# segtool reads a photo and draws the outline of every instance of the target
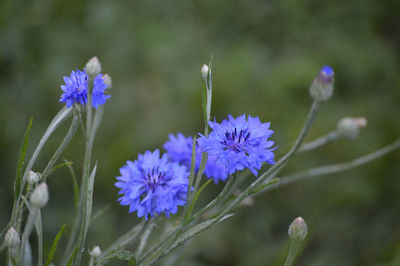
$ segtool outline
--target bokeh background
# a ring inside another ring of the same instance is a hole
[[[63,105],[58,101],[63,77],[76,68],[82,68],[90,57],[97,55],[113,80],[112,97],[105,107],[105,115],[95,145],[93,158],[99,161],[94,197],[94,212],[110,204],[110,210],[92,225],[87,243],[89,248],[97,244],[104,248],[114,239],[139,221],[116,201],[118,191],[113,185],[119,169],[127,159],[135,159],[138,153],[162,147],[169,133],[195,134],[203,129],[200,93],[200,68],[213,57],[214,73],[213,116],[220,121],[228,114],[237,115],[244,113],[260,116],[262,121],[270,121],[275,133],[273,138],[280,147],[275,151],[278,157],[288,150],[300,130],[311,102],[308,87],[322,65],[328,64],[334,68],[336,76],[335,91],[331,100],[321,106],[317,121],[308,139],[312,139],[332,130],[339,119],[345,116],[365,116],[369,123],[357,140],[339,140],[315,151],[297,156],[283,173],[352,159],[394,141],[400,134],[400,4],[398,0],[321,1],[312,0],[188,1],[104,1],[83,0],[57,1],[46,0],[26,1],[2,0],[0,6],[0,226],[5,227],[11,213],[13,180],[20,143],[29,118],[34,117],[28,156],[37,143],[51,119]],[[400,265],[400,150],[366,165],[346,172],[308,180],[278,189],[256,197],[253,205],[238,210],[236,215],[190,243],[182,252],[182,257],[175,265],[282,265],[288,249],[287,228],[294,217],[303,216],[309,225],[309,234],[296,265]],[[49,179],[51,201],[44,211],[45,252],[62,224],[71,225],[73,213],[72,183],[67,169],[61,169]],[[79,132],[62,156],[73,161],[75,170],[80,174],[83,158],[83,134]],[[40,172],[68,129],[66,125],[59,129],[45,148],[34,169]],[[203,197],[203,203],[223,187],[212,185]],[[161,224],[153,236],[158,236],[163,229]]]

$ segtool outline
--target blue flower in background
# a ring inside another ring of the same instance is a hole
[[[120,170],[121,176],[117,177],[118,182],[115,183],[115,186],[121,189],[118,195],[122,195],[119,199],[121,205],[130,205],[129,212],[137,211],[138,218],[145,216],[147,221],[149,215],[153,217],[164,212],[167,217],[171,214],[175,214],[178,210],[178,206],[183,206],[186,202],[188,188],[189,182],[188,177],[189,173],[186,167],[180,165],[176,162],[170,162],[166,153],[160,158],[159,149],[153,152],[147,151],[143,154],[139,154],[138,159],[133,162],[129,160]]]
[[[66,103],[66,105],[69,109],[74,103],[77,103],[83,105],[87,104],[87,95],[88,81],[88,77],[85,71],[75,70],[77,71],[72,71],[70,77],[64,77],[65,85],[61,85],[61,89],[65,92],[61,95],[60,101]],[[105,90],[107,86],[101,73],[95,77],[94,82],[92,93],[92,106],[95,108],[105,103],[107,99],[112,96],[104,94]]]
[[[209,121],[209,125],[213,130],[208,137],[202,136],[197,140],[201,150],[216,158],[216,162],[226,167],[230,175],[247,167],[257,176],[258,172],[263,162],[271,164],[275,164],[273,151],[275,148],[271,148],[274,142],[267,139],[274,133],[269,129],[270,123],[261,123],[258,117],[252,117],[249,115],[247,119],[245,115],[234,118],[228,114],[228,120],[223,120],[221,124]]]
[[[190,169],[191,165],[193,138],[191,137],[186,137],[182,134],[178,132],[177,136],[170,134],[169,139],[163,146],[166,151],[170,160],[178,162],[186,166]],[[217,185],[219,181],[225,181],[228,177],[228,172],[223,165],[217,164],[215,156],[208,156],[208,157],[204,173],[208,178],[212,178]],[[197,144],[196,147],[196,153],[195,168],[195,172],[198,172],[200,166],[201,160],[201,152]]]

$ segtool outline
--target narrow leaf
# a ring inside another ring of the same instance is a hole
[[[38,214],[35,221],[35,228],[37,233],[38,247],[38,263],[37,265],[41,266],[43,263],[43,234],[42,225],[41,212],[39,208],[38,213]]]
[[[90,223],[92,212],[93,193],[94,184],[97,167],[97,161],[89,177],[88,183],[88,187],[86,192],[88,196],[87,199],[88,199],[86,205],[87,203],[86,210],[86,227],[85,231],[87,231]]]
[[[68,166],[74,164],[71,162],[66,162],[59,164],[52,168],[50,172],[50,174],[51,174],[60,168],[65,167],[63,166]]]
[[[79,188],[75,172],[71,162],[71,164],[66,165],[68,168],[70,172],[73,184],[74,193],[74,197],[75,209],[78,210],[79,208]],[[65,163],[69,163],[66,159],[65,161],[64,159]]]
[[[205,188],[212,180],[213,179],[210,179],[202,185],[195,195],[190,205],[185,219],[188,220],[190,217],[193,209],[197,200],[201,193]]]
[[[97,219],[111,208],[111,204],[109,204],[107,205],[98,211],[93,215],[91,219],[90,224],[93,224],[94,221],[97,220]]]
[[[49,266],[52,261],[56,250],[59,242],[66,226],[66,224],[64,224],[59,231],[54,240],[51,247],[46,263],[46,266]]]
[[[121,249],[119,249],[106,256],[103,262],[104,264],[108,262],[116,259],[124,261],[128,261],[132,264],[130,265],[136,265],[136,260],[135,255],[131,252],[127,250]]]
[[[250,195],[255,194],[259,192],[265,188],[279,182],[281,180],[278,178],[276,178],[266,183],[262,184],[257,187],[252,191],[248,194]]]
[[[214,225],[234,215],[232,214],[228,214],[221,218],[216,218],[209,220],[208,220],[189,229],[178,238],[175,242],[175,243],[170,246],[163,254],[167,254],[174,249],[178,247],[187,241],[195,237],[201,233],[208,229]]]
[[[70,266],[72,265],[74,259],[79,247],[77,245],[73,251],[68,261],[67,265]]]
[[[32,126],[33,121],[32,117],[29,122],[28,126],[24,135],[20,150],[19,157],[17,165],[16,178],[14,189],[14,200],[15,202],[18,197],[20,192],[21,181],[22,177],[22,172],[23,166],[25,162],[26,152],[28,146],[29,138]]]

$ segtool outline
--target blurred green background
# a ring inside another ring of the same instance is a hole
[[[101,60],[104,72],[113,78],[112,97],[105,107],[104,120],[95,143],[93,158],[99,161],[95,190],[94,212],[111,203],[111,209],[92,226],[87,243],[88,248],[99,244],[103,249],[114,239],[137,223],[138,219],[117,203],[117,190],[113,185],[119,169],[127,159],[134,160],[139,152],[161,148],[170,133],[193,134],[202,130],[200,87],[200,69],[213,55],[214,73],[213,115],[219,121],[228,114],[237,115],[244,113],[260,116],[262,121],[270,121],[275,133],[273,137],[279,147],[276,151],[278,157],[288,150],[300,130],[311,102],[308,87],[322,65],[328,64],[334,68],[336,76],[335,91],[331,100],[322,105],[315,125],[308,139],[313,139],[333,129],[339,119],[345,116],[365,116],[369,123],[357,140],[339,140],[313,152],[296,156],[284,173],[320,165],[346,161],[374,150],[395,140],[400,134],[400,0],[320,1],[313,0],[187,1],[100,1],[86,0],[54,1],[48,0],[26,1],[2,0],[0,4],[0,193],[0,228],[5,226],[11,213],[13,181],[20,142],[30,117],[34,117],[29,156],[52,118],[63,105],[59,100],[62,77],[70,74],[71,70],[83,67],[88,59],[95,55]],[[400,265],[400,152],[397,151],[367,165],[342,173],[304,181],[257,196],[253,205],[238,210],[236,215],[190,243],[183,251],[183,256],[176,265],[282,265],[288,248],[287,228],[294,217],[303,216],[309,225],[309,235],[296,265]],[[45,252],[62,224],[67,222],[70,230],[73,213],[72,185],[68,171],[62,168],[49,179],[50,200],[44,211]],[[78,133],[62,157],[73,161],[76,171],[80,174],[83,158],[83,133]],[[66,125],[59,129],[45,148],[33,170],[41,171],[67,130]],[[203,203],[221,189],[222,185],[209,187]],[[164,228],[160,225],[155,234],[155,238]]]

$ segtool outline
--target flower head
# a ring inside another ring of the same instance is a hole
[[[122,205],[130,205],[129,212],[137,211],[138,217],[145,217],[147,221],[149,215],[153,217],[164,212],[168,218],[170,214],[174,214],[178,211],[178,206],[183,206],[186,202],[189,181],[188,178],[189,173],[185,166],[181,166],[176,162],[170,162],[166,153],[160,158],[159,149],[153,152],[147,151],[143,154],[139,154],[138,159],[133,162],[129,160],[120,170],[121,176],[117,177],[118,182],[115,183],[115,186],[121,189],[119,193],[121,196],[119,200]]]
[[[297,218],[293,220],[289,227],[288,233],[290,238],[296,241],[300,241],[304,240],[307,235],[307,225],[302,217],[297,217]]]
[[[329,66],[325,65],[320,70],[320,71],[316,77],[313,81],[310,87],[310,93],[313,99],[315,99],[321,101],[326,101],[331,97],[333,93],[334,73],[333,69]]]
[[[170,160],[178,162],[183,165],[184,165],[190,169],[191,165],[193,138],[185,136],[179,132],[176,136],[171,134],[169,136],[169,141],[166,142],[163,147],[167,152],[167,154]],[[215,156],[208,156],[207,162],[205,168],[204,173],[208,178],[212,178],[216,184],[220,181],[225,181],[228,176],[228,172],[225,167],[217,163]],[[198,145],[196,145],[195,164],[195,171],[196,173],[199,169],[201,161],[201,153],[200,149]]]
[[[275,164],[273,150],[276,148],[271,148],[274,142],[267,139],[273,134],[273,130],[269,130],[270,123],[261,123],[258,117],[251,117],[250,114],[246,120],[245,114],[235,118],[228,114],[228,119],[224,120],[220,123],[210,121],[209,125],[213,130],[208,137],[202,136],[198,139],[198,143],[201,150],[216,158],[216,163],[222,165],[228,170],[229,174],[248,168],[256,175],[263,162],[271,164]]]
[[[42,183],[38,185],[37,185],[30,196],[30,201],[33,207],[38,208],[43,208],[47,203],[49,199],[49,196],[48,187],[46,183]]]
[[[83,105],[87,104],[87,99],[88,77],[86,71],[75,70],[77,71],[72,71],[70,76],[64,78],[65,85],[61,85],[61,89],[65,92],[60,96],[60,101],[66,103],[66,106],[69,108],[75,103]],[[95,109],[100,105],[104,104],[108,98],[112,96],[104,94],[105,89],[107,89],[107,86],[101,73],[94,78],[94,82],[92,94],[92,105]]]

